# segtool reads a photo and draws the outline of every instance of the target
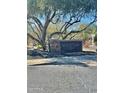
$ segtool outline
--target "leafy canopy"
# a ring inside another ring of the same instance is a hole
[[[96,7],[97,1],[95,0],[27,0],[28,2],[28,6],[27,4],[28,8],[28,14],[30,15],[43,16],[48,13],[54,11],[58,12],[56,13],[61,13],[62,15],[71,14],[78,14],[80,11],[80,13],[84,13],[86,15],[91,13],[95,14],[93,13],[96,13],[96,9],[97,5]]]

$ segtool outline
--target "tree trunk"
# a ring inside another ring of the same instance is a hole
[[[46,50],[46,41],[45,43],[46,39],[46,31],[48,30],[44,29],[42,33],[41,39],[43,42],[43,50]]]

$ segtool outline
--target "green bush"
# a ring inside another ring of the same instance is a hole
[[[97,33],[94,38],[94,42],[97,46]]]

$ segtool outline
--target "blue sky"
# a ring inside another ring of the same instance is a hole
[[[86,18],[82,18],[80,23],[86,24],[90,23],[93,19],[94,18],[88,17],[84,17]],[[44,24],[45,21],[44,18],[40,18],[41,22]]]
[[[87,24],[93,20],[94,19],[89,18],[85,18],[81,20],[81,23]]]

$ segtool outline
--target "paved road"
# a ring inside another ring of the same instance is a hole
[[[97,93],[97,67],[85,67],[82,65],[40,65],[36,66],[28,66],[27,69],[27,77],[28,75],[27,82],[28,92],[26,93]]]

